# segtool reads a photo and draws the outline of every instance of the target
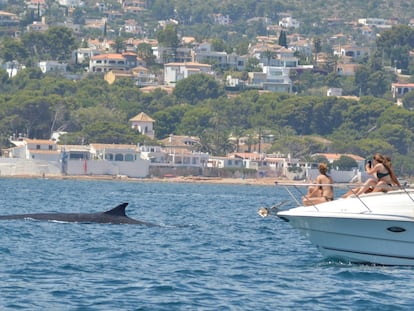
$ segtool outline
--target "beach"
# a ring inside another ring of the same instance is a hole
[[[213,177],[191,176],[177,176],[159,177],[137,178],[133,178],[123,175],[114,176],[110,175],[72,175],[68,176],[56,175],[15,175],[11,176],[0,176],[3,178],[25,178],[23,179],[31,178],[65,180],[115,180],[135,182],[154,182],[177,183],[195,183],[218,184],[258,185],[270,186],[280,182],[283,183],[287,183],[294,182],[286,179],[265,178],[229,178]]]

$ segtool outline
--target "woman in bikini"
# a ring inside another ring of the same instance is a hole
[[[376,173],[377,181],[376,185],[373,189],[373,192],[386,192],[387,188],[395,186],[401,188],[401,185],[392,169],[391,159],[389,157],[385,157],[379,154],[375,154],[373,158],[374,162],[373,163],[375,168],[375,163],[378,163],[384,167],[385,171],[378,170]],[[367,171],[369,174],[371,172]]]
[[[358,188],[350,190],[344,195],[341,197],[345,198],[353,194],[358,195],[370,192],[386,192],[388,188],[395,186],[401,187],[401,186],[393,171],[391,166],[391,162],[389,158],[378,153],[373,156],[373,160],[372,165],[368,162],[365,168],[367,173],[375,177],[367,180],[364,185]]]
[[[332,201],[334,199],[333,186],[332,188],[333,181],[331,177],[327,174],[328,166],[324,163],[319,163],[319,170],[320,174],[316,177],[316,184],[320,184],[319,186],[315,186],[309,187],[307,195],[303,197],[303,204],[306,206],[323,203],[324,202]]]

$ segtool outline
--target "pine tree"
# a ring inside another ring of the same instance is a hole
[[[278,43],[279,45],[284,47],[287,48],[287,43],[286,32],[283,30],[282,29],[279,36]]]

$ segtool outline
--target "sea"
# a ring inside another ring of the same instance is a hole
[[[400,267],[354,264],[329,260],[322,257],[316,248],[287,223],[275,217],[261,218],[257,212],[260,207],[266,207],[291,199],[285,189],[279,186],[235,185],[218,184],[127,181],[28,179],[2,178],[0,214],[46,213],[92,213],[108,210],[122,202],[129,202],[127,213],[129,217],[157,224],[158,226],[49,222],[30,220],[0,220],[0,310],[411,310],[414,306],[414,267]]]

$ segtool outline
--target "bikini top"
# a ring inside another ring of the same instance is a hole
[[[391,174],[389,172],[385,173],[383,173],[377,172],[376,174],[378,179],[381,179],[389,175]]]

